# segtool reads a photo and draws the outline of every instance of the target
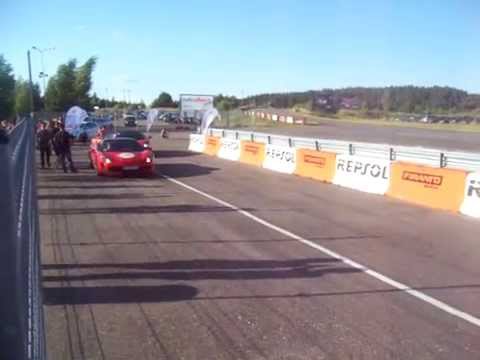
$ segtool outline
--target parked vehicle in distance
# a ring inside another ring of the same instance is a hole
[[[81,124],[78,128],[72,129],[71,132],[72,135],[76,140],[87,141],[95,136],[99,128],[99,126],[94,122],[92,122],[88,121],[90,122],[85,122]]]
[[[103,126],[108,127],[113,127],[113,119],[110,117],[105,117],[101,118],[95,118],[94,120],[99,126],[99,127]]]
[[[106,139],[97,144],[95,148],[90,147],[89,154],[90,166],[96,170],[98,176],[109,175],[121,175],[129,173],[134,173],[140,175],[150,176],[153,175],[153,153],[151,149],[141,146],[136,140],[129,138],[122,138],[118,137],[113,139]]]
[[[137,114],[137,120],[147,120],[147,113],[143,111],[139,111]]]
[[[124,125],[127,127],[136,127],[137,125],[136,117],[134,116],[128,116],[124,118]]]

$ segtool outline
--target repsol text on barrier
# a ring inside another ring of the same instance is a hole
[[[474,172],[467,175],[466,182],[464,198],[460,211],[464,214],[475,217],[480,218],[480,172]]]
[[[283,146],[267,144],[265,148],[265,158],[263,164],[264,168],[284,173],[292,174],[295,170],[296,164],[296,152],[294,148]]]
[[[340,158],[337,163],[337,170],[358,175],[365,176],[369,176],[375,178],[379,178],[388,179],[388,167],[382,165],[384,164],[372,163],[367,161],[355,160],[344,159]]]
[[[466,177],[466,172],[461,170],[441,168],[437,168],[409,163],[400,162],[392,163],[391,170],[391,174],[390,187],[387,194],[395,198],[434,208],[454,211],[458,211],[463,201]]]
[[[367,157],[344,155],[337,155],[336,159],[335,174],[333,179],[333,183],[339,185],[366,192],[378,194],[384,194],[388,190],[390,170],[390,162],[386,160]]]
[[[302,176],[307,177],[326,182],[332,182],[335,172],[336,154],[334,153],[325,152],[307,149],[297,149],[296,156],[296,165],[295,174]]]
[[[240,144],[240,140],[231,139],[227,138],[221,138],[220,144],[220,148],[217,154],[219,158],[221,158],[234,161],[238,161],[240,158],[241,148]]]
[[[189,143],[188,150],[195,152],[203,152],[205,148],[205,136],[200,134],[190,134],[189,139]]]
[[[240,161],[247,164],[259,166],[262,166],[265,156],[265,144],[248,141],[241,141],[241,146]]]
[[[206,138],[206,142],[205,146],[204,153],[209,155],[216,156],[220,147],[220,138],[212,136],[207,136]]]

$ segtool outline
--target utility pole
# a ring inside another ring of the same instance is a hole
[[[44,53],[46,52],[55,50],[55,48],[47,48],[41,49],[35,46],[33,46],[32,49],[37,51],[40,53],[41,57],[41,71],[39,74],[39,78],[43,79],[42,80],[43,88],[43,95],[45,95],[46,87],[46,79],[48,76],[49,75],[45,73],[44,60]]]
[[[31,61],[30,50],[27,50],[28,67],[29,77],[29,85],[30,105],[31,115],[32,121],[34,118],[34,108],[33,89],[32,73],[31,66]]]

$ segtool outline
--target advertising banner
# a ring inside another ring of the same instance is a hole
[[[370,193],[379,194],[385,194],[389,188],[390,162],[386,160],[366,157],[347,155],[337,155],[336,158],[335,175],[332,183],[339,185],[358,190]]]
[[[201,121],[204,113],[208,110],[213,108],[214,104],[214,96],[210,95],[200,95],[184,94],[180,94],[180,114],[183,119],[188,118],[192,118]]]
[[[190,139],[189,143],[188,150],[195,152],[203,152],[205,148],[205,137],[204,135],[196,134],[190,134]]]
[[[394,162],[391,167],[391,174],[390,187],[387,195],[399,199],[426,206],[433,208],[455,211],[459,210],[464,198],[464,193],[466,177],[466,172],[461,170],[441,168],[437,168],[426,166],[402,162]]]
[[[207,135],[204,149],[204,153],[209,155],[216,156],[220,147],[220,138],[213,136],[208,136]]]
[[[218,152],[218,157],[224,159],[235,161],[238,161],[240,158],[241,148],[240,144],[240,140],[231,139],[225,138],[221,138],[220,143],[220,148]]]
[[[332,183],[335,174],[336,160],[336,154],[334,153],[305,149],[296,149],[296,165],[295,174],[301,176]]]
[[[467,215],[480,218],[480,172],[469,173],[466,179],[466,183],[464,196],[464,200],[460,210],[462,213]]]
[[[265,144],[261,143],[257,143],[249,141],[241,141],[241,150],[240,161],[247,164],[259,166],[262,166],[265,156]]]
[[[295,148],[283,146],[267,144],[265,147],[265,158],[263,164],[264,168],[284,173],[291,174],[295,171],[296,165],[296,152]]]

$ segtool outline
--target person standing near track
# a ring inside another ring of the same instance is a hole
[[[60,123],[58,132],[55,135],[53,142],[54,146],[58,152],[59,160],[64,172],[67,173],[66,161],[68,161],[70,170],[72,173],[76,173],[77,171],[73,163],[71,151],[72,135],[66,131],[63,123]]]
[[[41,122],[39,130],[37,133],[37,145],[40,152],[41,168],[44,169],[46,164],[49,169],[51,166],[50,160],[51,152],[50,142],[51,140],[51,134],[49,130],[47,130],[45,122]]]
[[[59,153],[54,142],[55,135],[56,135],[59,130],[58,122],[54,119],[50,122],[49,127],[51,143],[54,152],[56,157],[55,165],[55,169],[59,169],[58,168],[60,164]]]

